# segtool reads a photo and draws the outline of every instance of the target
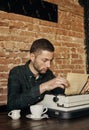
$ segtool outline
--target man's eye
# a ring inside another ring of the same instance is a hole
[[[48,61],[44,59],[43,62],[44,62]]]

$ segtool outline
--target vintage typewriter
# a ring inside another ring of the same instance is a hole
[[[71,87],[65,90],[65,94],[63,95],[45,95],[44,99],[40,103],[48,107],[48,115],[51,117],[55,117],[64,119],[68,119],[84,116],[88,115],[89,117],[89,95],[88,93],[84,93],[83,91],[87,81],[88,77],[88,75],[80,74],[69,74],[67,77],[70,83],[70,85],[73,85],[73,88]],[[74,86],[76,85],[77,87]],[[80,85],[79,87],[77,86]],[[78,85],[77,83],[78,81]]]

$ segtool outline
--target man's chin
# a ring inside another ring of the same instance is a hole
[[[47,71],[48,70],[44,70],[40,71],[41,74],[45,74]]]

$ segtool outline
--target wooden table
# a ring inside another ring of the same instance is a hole
[[[0,113],[0,130],[89,130],[89,117],[87,117],[89,116],[80,118],[68,120],[66,118],[66,120],[54,118],[44,119],[37,121],[29,119],[25,117],[22,117],[18,120],[12,120],[9,116],[8,118],[7,113]]]

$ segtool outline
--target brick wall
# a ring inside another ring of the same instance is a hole
[[[83,9],[79,4],[77,0],[45,0],[47,1],[58,4],[58,23],[55,23],[37,19],[36,18],[28,17],[11,13],[0,11],[0,105],[6,104],[7,100],[7,84],[8,74],[11,68],[19,64],[24,64],[29,58],[29,49],[31,44],[35,39],[44,37],[45,38],[49,39],[54,45],[56,49],[55,54],[54,62],[53,63],[52,68],[55,74],[62,73],[67,74],[67,72],[71,72],[86,73],[86,58],[84,42],[84,28]]]

